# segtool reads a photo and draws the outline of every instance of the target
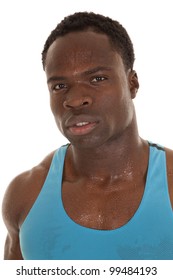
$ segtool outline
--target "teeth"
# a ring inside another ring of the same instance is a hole
[[[78,123],[75,125],[79,127],[82,126],[89,124],[89,122],[81,122],[79,123]]]

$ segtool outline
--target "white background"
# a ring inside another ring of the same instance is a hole
[[[63,17],[77,11],[91,11],[103,14],[119,21],[127,30],[133,42],[136,55],[135,69],[138,73],[140,88],[135,103],[140,135],[144,138],[159,143],[173,149],[173,135],[172,128],[173,110],[172,106],[173,86],[173,39],[173,21],[171,1],[167,0],[108,0],[104,1],[98,0],[55,0],[32,0],[28,1],[20,0],[5,0],[0,2],[0,175],[0,193],[1,201],[8,183],[18,174],[31,168],[42,160],[48,153],[67,142],[58,131],[49,107],[49,97],[46,83],[45,74],[42,69],[41,54],[44,43],[50,32]],[[0,260],[3,256],[3,246],[6,230],[2,220],[0,220]]]

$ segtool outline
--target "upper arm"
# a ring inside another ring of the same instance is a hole
[[[21,174],[14,179],[8,187],[4,196],[2,208],[2,213],[3,217],[8,233],[5,245],[4,259],[12,259],[14,260],[19,259],[23,259],[20,248],[19,234],[20,228],[26,217],[37,197],[43,185],[48,172],[49,168],[54,152],[53,152],[45,158],[40,164],[32,169]]]
[[[23,259],[20,248],[19,235],[19,222],[20,204],[21,206],[20,198],[20,194],[18,182],[20,178],[20,175],[19,178],[14,179],[7,189],[3,200],[2,209],[2,216],[8,232],[5,244],[4,251],[4,259],[7,260],[16,260]]]
[[[19,236],[18,232],[9,232],[6,239],[4,250],[4,260],[23,260],[22,254],[20,248]]]

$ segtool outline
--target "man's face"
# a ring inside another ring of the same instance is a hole
[[[134,82],[130,71],[126,71],[121,57],[112,47],[107,36],[103,34],[96,33],[92,31],[85,31],[70,33],[57,39],[50,47],[47,54],[45,71],[46,71],[47,78],[50,95],[51,108],[58,126],[63,135],[76,147],[97,147],[114,140],[121,136],[131,124],[134,115],[134,111],[132,99],[134,97],[137,87]]]

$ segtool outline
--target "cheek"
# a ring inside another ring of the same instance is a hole
[[[116,92],[115,94],[110,96],[108,95],[104,100],[104,107],[103,107],[105,114],[106,120],[113,129],[116,125],[116,129],[117,128],[123,127],[128,125],[131,121],[133,117],[134,108],[133,103],[133,102],[128,94],[123,94],[123,92],[121,92],[121,94]]]
[[[54,116],[56,113],[56,108],[55,104],[52,100],[51,98],[50,101],[50,107],[53,114]]]
[[[125,129],[125,127],[129,126],[132,121],[134,114],[134,109],[133,102],[130,97],[129,99],[128,97],[127,99],[127,97],[122,100],[121,101],[118,112],[119,117],[119,121],[120,125],[122,125]]]
[[[61,133],[64,135],[64,131],[62,123],[63,122],[64,114],[65,110],[63,104],[64,100],[60,97],[54,96],[55,97],[50,97],[50,106],[52,113],[53,113],[56,124]]]
[[[55,96],[50,96],[50,107],[52,112],[55,117],[59,115],[60,114],[61,114],[63,106],[63,104],[62,106],[63,102],[59,97]]]

